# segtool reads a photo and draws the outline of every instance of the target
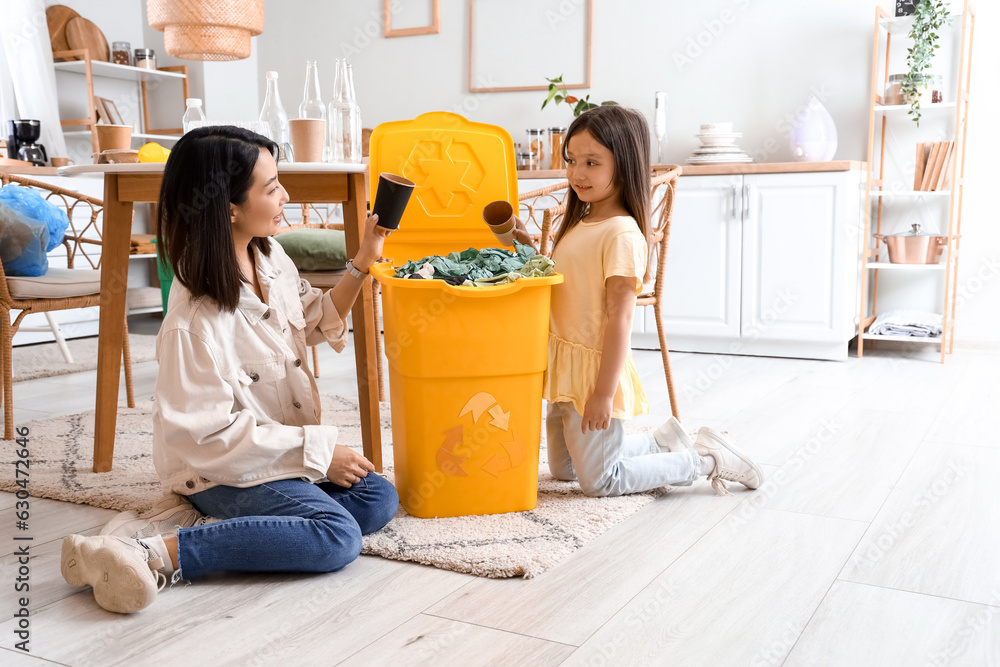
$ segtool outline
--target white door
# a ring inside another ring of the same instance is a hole
[[[843,171],[842,172],[746,175],[744,181],[741,336],[746,339],[842,342],[841,305],[845,299],[841,259],[848,239],[837,218],[847,214],[848,180]]]
[[[738,337],[740,332],[741,194],[742,176],[683,176],[679,178],[665,273],[664,323],[668,344],[671,336]],[[644,330],[655,335],[656,329],[653,308],[644,308]]]

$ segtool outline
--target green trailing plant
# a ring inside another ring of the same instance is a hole
[[[617,105],[617,102],[608,100],[603,102],[599,105],[589,101],[590,94],[581,99],[569,94],[567,90],[563,88],[562,89],[556,84],[563,84],[562,75],[552,79],[545,78],[549,83],[547,97],[540,108],[544,109],[549,102],[560,103],[565,103],[573,108],[573,112],[575,117],[588,110],[600,106]]]
[[[900,86],[904,99],[909,101],[910,105],[909,113],[918,126],[921,118],[920,98],[930,81],[930,68],[935,52],[939,47],[939,39],[938,30],[951,21],[948,17],[948,8],[943,0],[922,0],[915,5],[914,22],[909,34],[913,44],[908,50],[907,61],[908,71]]]

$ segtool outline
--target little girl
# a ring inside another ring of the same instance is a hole
[[[641,292],[647,263],[650,220],[650,145],[647,124],[640,113],[617,106],[601,106],[579,116],[570,126],[563,150],[570,185],[564,221],[555,236],[552,257],[566,281],[552,290],[548,364],[543,396],[549,402],[546,420],[549,466],[554,477],[563,480],[578,479],[584,493],[591,496],[616,496],[668,485],[689,485],[701,475],[708,475],[719,494],[727,493],[724,480],[736,481],[753,490],[763,481],[762,471],[718,432],[703,427],[693,443],[674,417],[651,434],[625,435],[623,420],[648,412],[648,404],[630,353],[630,334],[637,295]],[[522,224],[517,238],[528,240]]]

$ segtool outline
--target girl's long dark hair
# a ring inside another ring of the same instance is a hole
[[[211,297],[223,311],[234,312],[239,301],[241,276],[235,252],[231,223],[230,204],[242,205],[247,199],[260,149],[264,148],[277,158],[277,144],[265,137],[245,129],[229,126],[210,126],[190,130],[177,142],[166,163],[159,197],[157,242],[161,253],[169,262],[175,276],[191,293],[194,298]],[[270,253],[269,239],[256,237],[251,243],[265,255]]]
[[[603,146],[611,152],[614,158],[614,181],[619,189],[622,204],[630,216],[634,218],[648,245],[651,240],[650,163],[650,142],[648,125],[643,115],[634,110],[615,105],[597,107],[581,114],[570,125],[562,148],[564,160],[568,160],[568,142],[574,135],[586,130]],[[580,222],[587,212],[588,205],[580,200],[571,187],[566,202],[566,211],[563,221],[555,235],[554,244],[558,244],[567,231]],[[650,279],[650,269],[647,261],[647,274],[644,278],[644,282]]]

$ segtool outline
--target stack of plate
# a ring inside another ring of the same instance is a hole
[[[690,164],[744,163],[753,162],[752,158],[740,149],[735,142],[738,138],[742,137],[742,133],[732,132],[732,123],[714,123],[710,124],[702,124],[697,136],[703,145],[686,161]]]

